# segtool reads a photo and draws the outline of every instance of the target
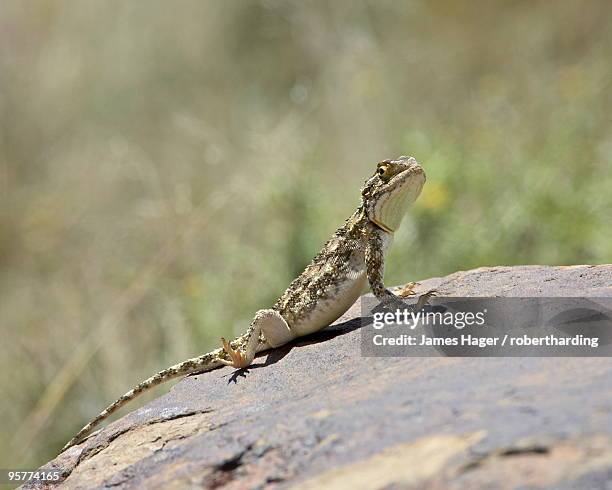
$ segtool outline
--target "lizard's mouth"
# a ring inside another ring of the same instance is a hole
[[[415,163],[409,163],[405,169],[401,171],[392,178],[391,181],[398,179],[402,179],[407,177],[412,174],[425,176],[424,170],[419,164]]]
[[[417,179],[421,177],[424,179],[425,177],[425,173],[422,167],[414,159],[410,159],[406,162],[402,162],[401,167],[402,167],[387,183],[387,187],[390,188],[398,185],[398,182],[409,179]]]

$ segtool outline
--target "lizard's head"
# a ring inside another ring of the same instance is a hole
[[[401,156],[394,160],[384,160],[377,164],[376,173],[366,181],[362,191],[362,203],[368,218],[386,231],[393,232],[397,230],[408,208],[418,198],[426,179],[424,171],[413,157]]]

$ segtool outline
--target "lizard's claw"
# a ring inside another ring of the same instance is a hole
[[[400,298],[406,298],[410,296],[417,294],[414,290],[414,288],[419,284],[415,282],[411,282],[406,284],[403,288],[401,288],[397,294]]]
[[[248,364],[246,357],[239,351],[232,348],[230,344],[225,338],[221,338],[221,340],[223,345],[223,349],[229,356],[232,361],[225,364],[233,366],[237,368],[243,368],[249,365]]]
[[[417,301],[416,307],[415,307],[417,311],[421,309],[428,303],[429,299],[433,297],[438,295],[438,291],[434,289],[432,289],[421,295],[419,297]]]

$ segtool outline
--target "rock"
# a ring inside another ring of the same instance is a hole
[[[266,486],[309,488],[440,488],[461,489],[530,486],[562,488],[599,488],[612,477],[612,360],[605,358],[361,358],[358,303],[330,328],[259,357],[246,371],[227,368],[183,379],[168,393],[108,426],[78,446],[70,449],[42,468],[62,468],[68,476],[59,488],[260,488]],[[423,281],[416,293],[436,287],[446,296],[612,296],[612,265],[556,267],[534,266],[481,268]]]

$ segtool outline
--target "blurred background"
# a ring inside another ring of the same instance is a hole
[[[422,1],[175,1],[58,1],[6,0],[0,7],[0,467],[35,467],[51,458],[84,423],[140,380],[169,365],[219,346],[219,337],[241,333],[257,308],[268,307],[359,203],[359,188],[381,159],[409,153],[426,167],[428,182],[419,201],[397,235],[385,278],[389,286],[485,265],[606,263],[612,255],[612,12],[607,1],[508,1],[486,2]]]

